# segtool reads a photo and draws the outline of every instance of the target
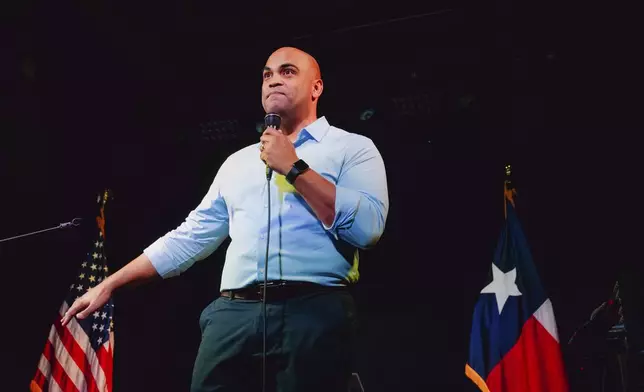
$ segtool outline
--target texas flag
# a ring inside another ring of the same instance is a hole
[[[511,188],[510,181],[505,182],[505,220],[491,266],[490,280],[484,284],[474,309],[470,340],[469,358],[465,368],[465,373],[483,392],[560,392],[568,390],[553,308],[541,284],[515,210],[515,190]]]

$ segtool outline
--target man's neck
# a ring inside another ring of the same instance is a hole
[[[299,132],[307,126],[316,121],[317,117],[316,113],[313,113],[303,118],[295,119],[283,118],[281,127],[280,128],[283,134],[287,135],[290,141],[293,142],[297,139]]]

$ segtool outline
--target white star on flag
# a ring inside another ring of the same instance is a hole
[[[492,265],[493,281],[481,290],[481,293],[493,293],[495,294],[499,312],[500,315],[509,296],[521,296],[522,294],[519,290],[516,284],[516,267],[504,274],[493,262]]]

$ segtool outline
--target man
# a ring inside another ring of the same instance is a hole
[[[280,129],[268,128],[260,138],[260,143],[249,146],[231,155],[221,166],[206,196],[179,227],[157,240],[138,257],[75,301],[63,318],[64,325],[73,317],[85,318],[106,301],[115,289],[128,283],[160,276],[165,278],[177,275],[213,252],[227,236],[231,237],[221,280],[221,296],[204,309],[200,318],[202,339],[194,367],[191,391],[261,391],[263,340],[262,292],[267,241],[269,247],[266,295],[267,339],[266,343],[267,389],[283,391],[346,391],[351,372],[351,346],[356,318],[353,300],[345,288],[358,280],[358,250],[372,247],[383,233],[388,210],[388,197],[384,164],[380,154],[370,139],[330,126],[325,118],[317,118],[317,104],[324,88],[319,67],[314,58],[298,49],[287,47],[273,52],[263,69],[262,102],[266,113],[278,113],[282,120]],[[265,165],[275,171],[268,187]],[[267,222],[270,213],[270,232]]]

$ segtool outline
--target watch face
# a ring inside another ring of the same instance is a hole
[[[300,172],[305,170],[309,168],[308,164],[307,164],[302,160],[301,159],[294,163],[294,167]]]

